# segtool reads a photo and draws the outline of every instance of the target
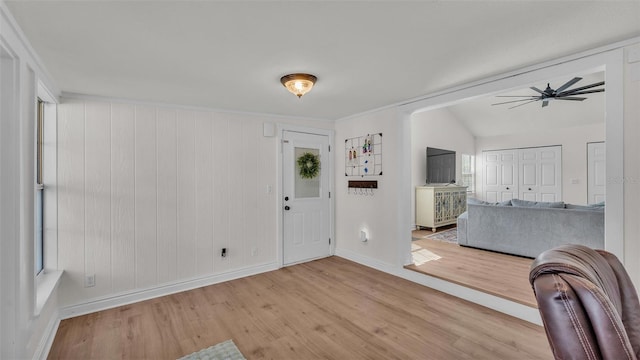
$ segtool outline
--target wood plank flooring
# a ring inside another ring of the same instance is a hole
[[[441,241],[422,238],[411,243],[427,250],[427,254],[432,256],[433,260],[417,265],[410,265],[406,268],[497,296],[528,306],[537,308],[536,300],[528,280],[530,267],[533,260],[526,258],[477,249],[464,247],[454,244]],[[414,232],[414,238],[431,234],[430,231]]]
[[[541,359],[552,359],[543,328],[338,257],[331,257],[257,275],[99,312],[62,321],[49,354],[49,359],[174,359],[231,338],[247,359]]]

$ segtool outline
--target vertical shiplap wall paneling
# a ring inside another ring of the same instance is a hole
[[[228,136],[229,142],[228,165],[226,171],[228,178],[228,190],[230,198],[228,200],[227,205],[229,213],[229,233],[228,256],[231,269],[235,269],[243,263],[244,255],[244,231],[245,227],[254,225],[246,220],[244,210],[244,195],[245,187],[244,180],[246,175],[244,170],[246,165],[245,153],[243,147],[244,144],[243,139],[244,135],[243,130],[243,120],[232,117],[229,123],[229,131]],[[221,168],[220,171],[225,171],[225,168]]]
[[[85,229],[85,247],[84,251],[85,259],[84,275],[95,275],[96,280],[94,292],[98,294],[105,294],[110,293],[112,287],[111,278],[111,170],[109,165],[111,161],[111,104],[88,102],[85,106],[85,135],[84,139],[85,155],[84,163],[85,183],[84,199],[85,213],[84,225]]]
[[[212,117],[210,113],[198,112],[195,115],[195,176],[196,182],[195,186],[196,198],[195,236],[196,240],[196,271],[197,275],[205,275],[213,272],[213,263],[214,259],[213,244],[213,164],[212,160],[213,156],[213,128]]]
[[[220,254],[222,248],[229,248],[230,230],[230,210],[231,196],[229,187],[232,180],[236,175],[232,173],[229,164],[232,142],[229,135],[229,121],[227,117],[223,115],[218,115],[214,117],[213,128],[213,134],[215,134],[215,140],[213,144],[213,149],[212,160],[214,172],[213,173],[213,222],[214,240],[213,244],[214,248],[214,272],[224,272],[230,269],[230,257],[222,258]]]
[[[196,272],[196,266],[195,262],[196,256],[195,226],[196,222],[195,190],[195,127],[194,112],[190,111],[179,111],[177,122],[177,170],[178,220],[177,224],[178,234],[177,238],[178,242],[177,260],[178,278],[187,278],[195,276]]]
[[[111,114],[111,240],[112,288],[115,293],[135,288],[135,269],[134,265],[135,253],[134,233],[135,229],[135,200],[134,146],[135,134],[135,109],[133,105],[127,104],[117,104],[113,103]]]
[[[243,231],[242,237],[244,248],[244,263],[253,265],[257,263],[260,248],[259,243],[260,236],[254,235],[262,232],[259,221],[258,195],[257,183],[262,182],[257,180],[261,175],[258,171],[259,148],[258,147],[260,139],[257,134],[258,128],[254,122],[243,122],[243,134],[242,149],[244,169],[243,180],[244,184],[243,189],[244,202],[243,206],[244,212],[245,226],[241,227]]]
[[[157,238],[157,172],[157,135],[156,108],[136,105],[135,114],[135,272],[136,276],[135,285],[139,288],[145,288],[157,284],[158,265]]]
[[[262,236],[256,239],[258,243],[258,248],[257,261],[263,263],[268,261],[277,257],[276,239],[277,223],[277,211],[280,211],[280,199],[276,199],[277,187],[276,159],[273,154],[278,154],[276,137],[262,137],[262,127],[259,126],[256,130],[258,132],[257,136],[260,142],[260,147],[257,155],[258,163],[258,175],[263,181],[257,183],[258,205],[257,207],[260,211],[256,225],[260,230]],[[271,192],[268,192],[270,186]]]
[[[164,283],[173,281],[177,279],[177,154],[176,147],[177,143],[176,128],[176,122],[177,114],[175,110],[158,109],[157,114],[157,238],[157,250],[158,282]]]
[[[255,116],[109,102],[69,99],[59,106],[59,264],[65,271],[60,300],[61,305],[75,305],[91,299],[106,299],[116,295],[227,273],[277,261],[277,213],[281,204],[276,197],[278,147],[276,138],[263,137],[262,130],[264,119]],[[86,276],[95,274],[95,287],[84,288]],[[227,248],[227,257],[220,257],[221,248]]]
[[[59,158],[58,169],[59,192],[58,197],[59,267],[65,270],[62,288],[59,293],[62,298],[60,302],[74,302],[77,297],[82,297],[77,293],[83,291],[85,264],[85,236],[84,232],[85,216],[84,172],[85,106],[83,102],[71,102],[61,107],[58,122],[58,154]]]

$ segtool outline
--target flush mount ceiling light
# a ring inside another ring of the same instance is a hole
[[[314,75],[302,73],[298,73],[294,74],[290,74],[283,76],[280,80],[283,85],[292,93],[296,95],[299,98],[311,90],[317,79]]]

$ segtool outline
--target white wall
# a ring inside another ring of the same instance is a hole
[[[395,120],[398,114],[394,108],[370,113],[352,118],[338,121],[335,125],[336,136],[335,187],[335,212],[336,254],[355,253],[388,265],[397,263],[397,256],[396,233],[397,227],[396,211],[397,195],[397,185],[399,174],[396,168],[399,154],[398,141],[399,130]],[[346,139],[355,137],[364,136],[372,133],[382,133],[382,176],[350,177],[345,176],[345,158],[344,144]],[[378,189],[374,190],[374,196],[359,195],[348,192],[348,180],[378,180]],[[361,242],[359,238],[361,229],[367,230],[369,237],[369,242]]]
[[[577,127],[554,129],[544,129],[536,133],[515,134],[491,137],[477,137],[476,142],[476,179],[477,197],[483,199],[484,195],[483,182],[483,151],[516,148],[562,145],[562,200],[567,203],[578,204],[587,204],[587,143],[605,141],[605,123]],[[572,184],[572,179],[578,180],[578,184]]]
[[[411,116],[412,180],[412,188],[425,184],[426,178],[426,147],[432,147],[455,151],[456,153],[456,179],[461,179],[461,174],[462,154],[475,155],[475,140],[473,136],[457,119],[446,107],[424,112],[416,113]],[[411,198],[412,219],[415,225],[415,192],[413,192]]]
[[[624,232],[625,266],[634,281],[636,288],[640,290],[640,220],[640,172],[640,142],[638,138],[640,134],[640,89],[640,43],[626,48],[624,67],[624,174]],[[608,179],[608,181],[615,181],[615,179]]]
[[[59,107],[59,266],[65,270],[61,288],[61,306],[75,305],[158,287],[265,265],[277,266],[277,215],[279,204],[276,192],[266,190],[277,188],[277,163],[279,155],[277,137],[263,137],[263,122],[289,121],[261,116],[89,99],[65,99]],[[85,276],[95,274],[95,287],[84,287]],[[221,248],[227,248],[227,257],[221,258]],[[253,247],[258,249],[254,257],[250,254]]]
[[[0,249],[0,359],[30,358],[43,348],[43,340],[47,338],[48,332],[57,322],[56,290],[36,315],[36,279],[34,273],[34,230],[35,116],[38,85],[41,81],[56,96],[58,92],[41,66],[36,56],[8,11],[4,2],[0,2],[0,161],[0,237],[1,244]]]

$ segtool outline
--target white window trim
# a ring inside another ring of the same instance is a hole
[[[44,269],[35,278],[36,297],[35,316],[39,315],[56,288],[60,281],[63,271],[58,269],[57,193],[57,103],[54,96],[39,82],[38,87],[38,97],[45,102],[44,107],[44,142],[43,159],[44,209],[43,213],[44,219],[43,265]]]
[[[476,167],[475,155],[471,154],[462,154],[463,158],[465,156],[471,157],[472,163],[470,167],[471,168],[471,172],[462,172],[463,166],[461,166],[461,176],[463,179],[464,175],[471,175],[471,184],[467,189],[467,193],[474,193],[475,191],[476,172],[475,165]]]

